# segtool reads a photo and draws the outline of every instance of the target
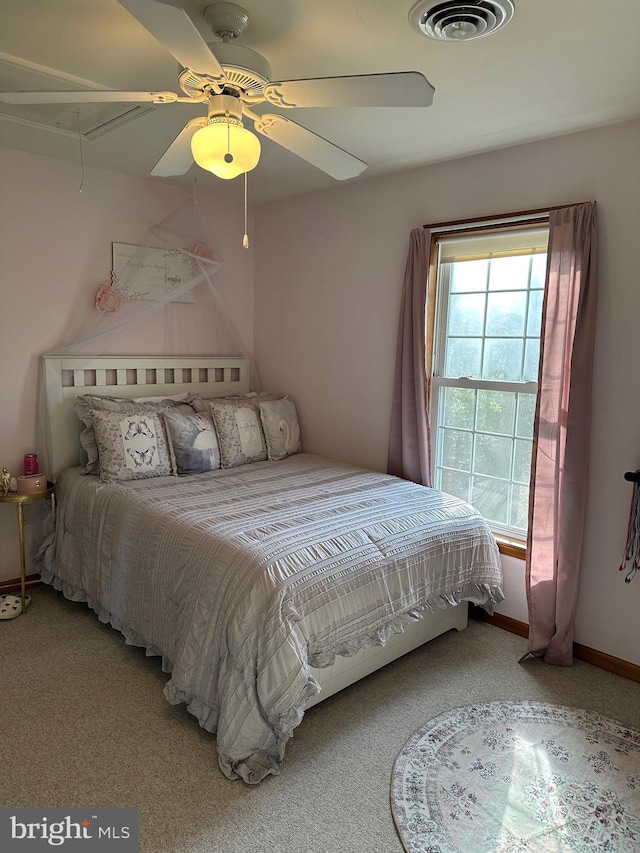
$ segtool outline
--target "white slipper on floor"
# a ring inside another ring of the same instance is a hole
[[[18,616],[22,613],[22,601],[20,597],[12,594],[2,594],[0,597],[0,620],[5,620],[12,619]],[[30,604],[31,596],[27,595],[25,597],[25,609]]]

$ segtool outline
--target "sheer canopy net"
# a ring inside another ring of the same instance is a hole
[[[250,349],[243,340],[228,309],[224,287],[216,278],[224,262],[214,244],[210,231],[202,217],[194,193],[180,208],[149,229],[136,247],[118,243],[114,249],[114,267],[111,284],[102,285],[96,296],[96,314],[89,326],[79,336],[47,354],[59,356],[149,355],[160,356],[234,356],[251,357]],[[51,433],[48,414],[50,406],[42,363],[39,370],[36,439],[41,471],[48,472],[51,455]],[[257,373],[251,361],[251,388],[259,390]]]

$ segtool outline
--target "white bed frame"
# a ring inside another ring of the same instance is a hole
[[[61,470],[80,464],[80,422],[75,413],[74,402],[76,397],[87,393],[130,398],[171,395],[189,392],[208,397],[247,393],[250,389],[250,360],[237,357],[194,357],[98,356],[94,357],[44,356],[47,405],[51,438],[51,464],[54,478]],[[437,636],[452,629],[461,630],[467,626],[467,603],[426,614],[421,620],[409,624],[403,633],[391,636],[385,647],[377,646],[363,650],[351,657],[340,657],[329,667],[310,670],[321,686],[321,692],[306,702],[309,708]]]
[[[109,357],[101,356],[93,357],[43,356],[50,432],[51,436],[52,474],[54,478],[64,469],[80,464],[80,444],[79,439],[81,424],[75,413],[74,398],[86,394],[133,398],[149,396],[161,397],[189,392],[207,397],[247,393],[250,389],[250,360],[243,358],[213,357]]]

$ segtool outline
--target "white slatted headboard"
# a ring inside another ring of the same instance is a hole
[[[188,392],[208,397],[247,393],[250,389],[250,359],[238,357],[134,357],[43,356],[52,453],[50,478],[65,468],[80,464],[80,446],[79,437],[81,424],[75,413],[74,399],[83,394],[92,394],[131,398],[172,395]]]

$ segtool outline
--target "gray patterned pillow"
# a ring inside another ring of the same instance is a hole
[[[88,456],[85,466],[87,473],[96,474],[100,473],[100,465],[92,418],[91,411],[108,411],[126,414],[137,414],[152,411],[162,411],[173,406],[179,411],[191,412],[191,409],[185,403],[181,404],[169,398],[158,401],[139,400],[95,395],[81,395],[76,398],[75,405],[76,412],[83,425],[80,435],[81,446]]]
[[[219,442],[222,468],[229,468],[257,461],[267,460],[267,449],[259,415],[260,399],[264,400],[264,395],[240,398],[222,398],[209,402]],[[270,395],[273,399],[276,395]]]
[[[272,460],[280,460],[301,451],[300,430],[295,406],[289,398],[259,403],[259,411],[267,446],[268,458]]]
[[[226,395],[218,397],[202,397],[197,394],[189,394],[186,401],[196,412],[205,414],[210,417],[210,403],[222,400],[233,400],[235,401],[244,399],[265,400],[272,400],[282,396],[267,392],[249,392],[245,394]]]
[[[194,474],[206,472],[220,468],[220,453],[215,428],[210,414],[194,414],[188,415],[168,410],[163,415],[167,436],[172,469],[172,474]]]
[[[94,431],[100,458],[100,479],[104,482],[119,480],[133,480],[170,475],[171,471],[168,446],[161,417],[156,410],[131,414],[91,410]]]

